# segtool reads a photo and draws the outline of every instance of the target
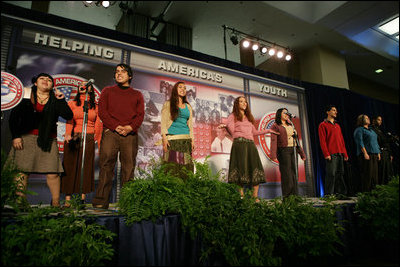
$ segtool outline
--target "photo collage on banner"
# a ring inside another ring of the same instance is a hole
[[[226,172],[228,167],[230,150],[232,139],[225,130],[216,129],[220,124],[226,122],[226,119],[232,110],[232,106],[226,105],[225,101],[221,101],[221,99],[233,99],[242,94],[230,92],[222,89],[188,81],[184,81],[186,86],[187,94],[187,99],[193,110],[193,124],[195,147],[192,155],[194,159],[203,162],[207,156],[211,156],[209,160],[211,164],[216,160],[213,157],[219,154],[224,158],[224,165],[219,168],[222,172]],[[161,110],[165,101],[169,100],[172,88],[176,82],[184,80],[136,71],[133,83],[134,88],[142,92],[145,102],[145,116],[144,121],[139,131],[139,149],[137,157],[137,165],[140,169],[148,171],[152,160],[158,161],[161,158],[163,153],[161,137]],[[216,146],[218,138],[222,138],[224,147],[222,151],[220,142]],[[138,176],[141,170],[138,170]]]
[[[49,73],[55,80],[54,87],[64,93],[67,101],[74,100],[79,84],[90,79],[95,79],[94,85],[97,101],[103,87],[115,85],[114,76],[115,66],[124,60],[132,67],[133,75],[131,86],[142,93],[145,101],[145,115],[143,123],[139,130],[139,147],[137,159],[136,177],[143,177],[143,171],[149,171],[153,161],[158,161],[163,155],[161,136],[161,112],[163,104],[169,99],[173,85],[180,80],[186,83],[187,99],[193,110],[193,121],[195,148],[192,155],[196,161],[203,162],[207,159],[213,173],[220,175],[220,180],[227,182],[230,154],[233,141],[225,129],[218,129],[219,124],[226,124],[227,118],[232,112],[234,100],[239,96],[245,96],[245,85],[248,81],[247,96],[252,112],[256,120],[255,128],[264,129],[271,127],[275,117],[275,113],[278,108],[285,107],[298,116],[293,121],[302,146],[302,125],[299,113],[299,103],[296,90],[288,86],[273,85],[264,79],[253,80],[233,71],[148,49],[126,45],[124,51],[118,43],[113,46],[98,39],[88,39],[88,37],[52,29],[37,29],[33,26],[24,26],[20,32],[21,35],[13,49],[10,65],[15,66],[15,75],[24,84],[25,98],[29,96],[32,77],[41,72]],[[265,172],[265,183],[280,183],[280,176],[278,162],[273,162],[270,157],[270,135],[262,135],[254,138]],[[65,121],[59,117],[57,136],[60,154],[62,159],[65,128]],[[304,161],[299,160],[299,182],[305,181]],[[96,145],[95,170],[95,179],[98,180],[98,166],[99,152]]]

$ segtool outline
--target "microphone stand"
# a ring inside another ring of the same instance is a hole
[[[293,118],[290,118],[289,122],[293,129],[293,136],[294,142],[293,151],[294,155],[295,169],[295,173],[296,181],[298,181],[298,168],[297,151],[297,146],[299,146],[298,136],[295,129],[294,124],[291,119]]]
[[[87,103],[89,88],[90,86],[86,88],[85,99],[83,106],[84,115],[83,120],[81,138],[80,147],[82,147],[82,156],[81,167],[80,186],[80,197],[82,197],[83,186],[84,168],[85,157],[86,137],[87,126],[88,116],[88,101]]]

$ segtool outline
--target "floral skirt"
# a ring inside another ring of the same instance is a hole
[[[192,150],[191,139],[176,139],[168,140],[170,145],[167,152],[164,152],[163,159],[166,164],[166,171],[172,171],[172,174],[178,177],[185,179],[187,178],[186,172],[189,171],[194,172],[194,166],[192,160],[191,153],[192,155]]]
[[[264,170],[258,153],[258,151],[253,140],[246,139],[241,137],[234,139],[231,151],[229,166],[228,182],[231,183],[237,184],[241,186],[247,185],[254,186],[266,181],[265,180]]]

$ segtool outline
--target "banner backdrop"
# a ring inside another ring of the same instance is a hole
[[[25,86],[25,97],[29,97],[29,89],[32,84],[31,78],[41,72],[46,72],[54,76],[55,87],[64,92],[67,101],[73,99],[80,82],[94,78],[97,99],[104,87],[115,84],[113,78],[116,65],[120,63],[130,64],[134,72],[131,86],[143,93],[145,101],[145,119],[139,130],[139,146],[136,175],[141,176],[143,170],[148,170],[151,160],[158,160],[162,155],[160,127],[162,105],[169,99],[172,87],[177,81],[185,81],[187,89],[187,98],[194,111],[194,127],[195,149],[192,157],[200,162],[207,159],[213,172],[220,173],[221,181],[227,181],[232,137],[223,130],[216,128],[221,123],[225,123],[228,116],[232,111],[234,100],[239,96],[246,96],[256,121],[255,127],[259,129],[269,129],[274,122],[276,109],[284,107],[297,117],[293,121],[302,146],[309,152],[307,140],[303,140],[303,132],[307,130],[306,116],[299,112],[305,109],[305,102],[300,100],[299,94],[304,94],[300,88],[229,69],[182,57],[128,44],[88,36],[66,30],[36,25],[32,23],[22,23],[22,25],[14,28],[15,36],[8,54],[8,66],[15,66],[15,74]],[[255,136],[255,141],[265,172],[265,180],[267,184],[281,183],[278,162],[273,162],[270,157],[270,135]],[[65,129],[65,121],[60,119],[58,125],[59,150],[62,155]],[[311,170],[306,169],[301,159],[299,165],[299,182],[304,183],[311,174]],[[96,168],[95,179],[98,179],[98,153],[96,145]],[[8,122],[2,121],[3,126]]]

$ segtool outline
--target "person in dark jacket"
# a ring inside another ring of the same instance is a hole
[[[29,175],[33,173],[41,174],[45,174],[47,179],[47,184],[50,190],[52,198],[51,206],[60,206],[60,175],[63,171],[62,163],[60,159],[57,143],[57,123],[59,115],[66,120],[72,119],[73,115],[72,111],[67,104],[64,94],[55,88],[53,91],[54,82],[53,77],[46,73],[41,73],[32,78],[32,84],[30,98],[22,100],[11,112],[9,122],[12,139],[12,145],[7,162],[12,162],[22,172],[15,178],[21,188],[26,189]],[[16,192],[21,198],[26,200],[24,195],[20,192]]]
[[[279,168],[281,175],[281,181],[282,195],[284,199],[291,195],[298,195],[298,177],[296,177],[297,170],[296,169],[296,160],[294,153],[294,148],[303,161],[306,160],[306,156],[303,150],[296,142],[296,133],[292,125],[286,108],[279,108],[276,113],[275,123],[272,125],[271,130],[279,133],[279,135],[271,135],[271,160],[279,160]]]
[[[375,116],[373,119],[372,124],[370,128],[376,132],[378,139],[378,144],[381,150],[381,159],[378,163],[378,185],[387,184],[394,174],[393,171],[393,167],[392,163],[393,161],[393,157],[391,149],[391,140],[390,136],[383,131],[382,126],[382,121],[383,121],[381,116]]]

